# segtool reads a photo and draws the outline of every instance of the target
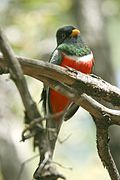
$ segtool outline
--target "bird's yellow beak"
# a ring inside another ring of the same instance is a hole
[[[78,35],[79,33],[80,35],[80,31],[77,29],[73,29],[71,35],[72,37],[73,35],[73,37]]]

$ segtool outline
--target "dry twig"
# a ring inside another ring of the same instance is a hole
[[[38,110],[35,102],[33,101],[31,96],[28,90],[26,82],[21,68],[20,64],[15,56],[13,51],[9,45],[7,40],[1,28],[0,31],[0,48],[2,52],[4,57],[4,62],[6,59],[6,65],[8,68],[9,73],[10,71],[11,79],[13,80],[17,87],[20,93],[25,109],[25,117],[26,121],[25,122],[29,124],[30,123],[37,118],[37,119],[42,117],[41,116]],[[38,174],[38,170],[46,159],[46,154],[51,154],[49,143],[47,139],[46,132],[42,126],[41,120],[40,122],[41,127],[36,126],[35,125],[33,130],[32,128],[32,135],[34,135],[34,139],[35,145],[39,147],[40,155],[40,165],[37,169],[34,175],[34,178],[37,179],[51,180],[51,179],[53,176],[55,180],[59,178],[60,176],[63,180],[63,176],[56,171],[54,169],[50,162],[50,158],[52,158],[49,156],[45,165]],[[49,166],[52,168],[45,168]],[[49,177],[48,175],[49,173]]]
[[[106,82],[100,78],[97,78],[93,76],[83,74],[74,70],[67,68],[60,67],[55,65],[36,60],[28,59],[29,58],[16,57],[12,54],[10,49],[8,48],[8,44],[6,44],[6,39],[2,38],[4,37],[2,31],[0,33],[0,47],[3,53],[4,57],[0,56],[0,65],[2,73],[6,73],[6,67],[8,67],[13,79],[18,87],[20,93],[23,100],[27,115],[29,118],[29,108],[24,101],[23,94],[24,90],[21,90],[21,83],[19,84],[21,80],[21,76],[22,72],[17,69],[20,69],[20,65],[15,66],[17,61],[21,64],[24,74],[28,75],[37,79],[41,81],[52,88],[62,93],[66,96],[72,101],[81,106],[89,112],[94,118],[96,124],[97,132],[97,143],[98,153],[104,165],[107,169],[112,180],[120,180],[120,177],[116,167],[110,153],[108,146],[108,130],[109,126],[116,124],[116,125],[120,125],[120,110],[111,109],[101,104],[92,98],[96,97],[100,100],[103,100],[110,103],[115,106],[120,107],[120,89]],[[46,130],[41,128],[41,130],[37,135],[37,144],[39,148],[41,157],[39,166],[36,171],[34,175],[35,179],[57,179],[60,177],[64,179],[64,177],[57,172],[57,175],[55,168],[51,164],[51,156],[49,147],[49,143],[46,134]],[[41,117],[36,109],[36,105],[34,111],[37,112],[37,117],[32,115],[32,120]],[[25,82],[22,77],[23,84]],[[24,98],[28,98],[28,96]],[[9,61],[14,60],[16,61]]]

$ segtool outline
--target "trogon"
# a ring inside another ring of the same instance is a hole
[[[91,73],[94,62],[93,54],[91,50],[84,41],[81,36],[81,32],[76,27],[72,26],[65,26],[63,27],[58,29],[56,33],[57,45],[57,46],[52,55],[49,62],[63,67],[69,67],[86,74],[90,74]],[[53,116],[55,117],[47,120],[46,126],[48,130],[48,138],[50,143],[51,151],[53,151],[59,130],[63,120],[65,119],[66,120],[73,116],[76,111],[77,111],[78,107],[79,106],[70,101],[68,97],[66,97],[60,93],[48,87],[44,86],[44,88],[42,94],[41,100],[43,100],[43,106],[46,114],[55,114],[63,111],[68,108],[68,113],[64,113],[67,115],[57,118],[57,116]],[[53,129],[57,133],[53,133],[55,132],[51,130]]]

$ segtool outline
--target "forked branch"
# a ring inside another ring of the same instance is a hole
[[[118,108],[120,107],[120,89],[106,82],[100,78],[88,75],[83,74],[67,67],[65,68],[61,67],[38,60],[34,60],[26,58],[19,57],[15,57],[13,52],[10,47],[1,29],[0,32],[0,48],[4,56],[0,56],[0,63],[1,73],[10,72],[12,80],[14,81],[20,93],[27,115],[28,123],[32,124],[29,129],[30,131],[35,132],[34,135],[36,144],[39,148],[41,157],[39,166],[34,176],[35,179],[50,179],[54,177],[54,179],[58,179],[60,177],[64,179],[64,176],[60,175],[53,167],[51,169],[51,157],[49,145],[49,142],[47,138],[45,129],[44,129],[40,120],[41,116],[39,112],[28,91],[26,82],[24,78],[23,73],[30,76],[35,78],[41,81],[55,90],[60,92],[66,96],[72,101],[81,106],[89,112],[94,118],[96,124],[97,132],[97,141],[98,153],[104,165],[107,169],[112,180],[120,180],[120,177],[117,170],[108,148],[108,127],[114,124],[120,125],[120,110],[112,109],[104,106],[92,98],[97,97],[99,101],[100,99],[110,103]],[[39,122],[42,127],[41,129],[38,125],[38,122]],[[46,171],[46,164],[48,168]],[[33,123],[36,122],[37,117],[37,123]]]

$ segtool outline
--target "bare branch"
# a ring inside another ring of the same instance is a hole
[[[80,95],[83,92],[93,97],[99,97],[99,98],[111,103],[115,106],[120,106],[120,89],[106,82],[100,78],[99,78],[81,73],[73,70],[68,69],[58,66],[48,63],[38,60],[20,57],[17,57],[22,67],[24,74],[28,75],[42,81],[42,77],[50,78],[60,82],[64,83],[68,85],[73,89],[78,91]],[[1,55],[0,60],[0,67],[4,69],[6,66],[5,61],[3,61],[3,57]]]
[[[97,118],[101,119],[100,117],[104,115],[108,115],[109,116],[111,120],[111,124],[115,124],[120,125],[120,111],[118,110],[113,110],[106,107],[102,105],[90,97],[84,94],[80,97],[81,93],[87,93],[92,96],[100,97],[100,98],[112,103],[113,104],[120,105],[120,89],[106,82],[99,78],[97,79],[96,77],[92,77],[89,75],[83,74],[79,72],[66,70],[67,69],[52,64],[46,63],[42,61],[34,60],[31,59],[18,57],[18,59],[22,66],[24,73],[42,81],[49,86],[69,97],[69,98],[77,104],[81,106],[88,111],[94,116],[97,116]],[[3,56],[0,59],[0,67],[5,68],[6,66],[3,60]]]
[[[102,123],[100,123],[100,121],[98,119],[94,118],[94,120],[96,124],[97,141],[97,147],[99,156],[102,162],[104,167],[106,167],[111,178],[111,180],[120,180],[119,172],[118,171],[115,164],[110,152],[109,146],[108,141],[109,143],[108,132],[108,125],[105,120],[105,119],[106,118],[102,119]]]
[[[37,118],[41,118],[41,116],[38,110],[35,102],[33,101],[31,96],[28,90],[26,82],[20,65],[18,60],[17,59],[14,55],[14,53],[9,45],[7,40],[1,28],[0,30],[0,48],[3,54],[4,58],[5,61],[6,59],[6,64],[10,73],[12,79],[16,85],[20,93],[24,106],[26,111],[25,116],[26,114],[27,123],[29,123],[35,119]],[[42,128],[35,126],[34,130],[33,128],[32,130],[32,134],[34,134],[34,144],[39,147],[40,157],[40,165],[36,171],[34,175],[34,176],[36,179],[40,179],[44,177],[44,180],[48,180],[48,175],[47,173],[49,173],[49,179],[51,179],[51,177],[55,177],[54,180],[56,177],[56,180],[60,177],[64,179],[65,179],[64,176],[63,176],[56,171],[52,171],[56,168],[52,168],[53,167],[50,162],[49,165],[51,168],[49,168],[46,170],[46,174],[44,168],[43,168],[40,173],[42,174],[37,174],[39,168],[42,165],[46,158],[46,154],[49,153],[50,155],[48,161],[48,163],[51,159],[51,152],[49,144],[46,133],[46,132],[47,131]],[[41,127],[42,125],[41,120],[40,123]],[[43,173],[44,171],[44,175],[43,177]]]
[[[110,84],[99,78],[81,73],[67,67],[65,68],[48,63],[38,60],[34,60],[26,58],[19,57],[15,58],[14,54],[8,45],[6,40],[2,31],[0,31],[0,47],[3,53],[4,57],[0,56],[0,61],[1,73],[7,73],[6,67],[10,67],[8,69],[11,75],[11,76],[19,90],[27,113],[27,115],[30,119],[30,126],[25,132],[28,130],[32,131],[37,140],[36,144],[38,145],[41,157],[40,159],[40,163],[34,175],[34,178],[39,179],[51,178],[56,179],[60,178],[66,179],[62,175],[57,172],[51,163],[51,158],[52,158],[49,144],[47,136],[46,131],[40,123],[41,127],[38,133],[34,132],[34,128],[41,122],[40,115],[36,107],[36,105],[33,101],[27,89],[27,86],[19,63],[21,64],[24,74],[28,75],[37,79],[41,81],[55,90],[60,92],[66,96],[72,101],[81,106],[89,112],[94,118],[96,124],[97,130],[97,142],[98,152],[103,164],[107,169],[109,173],[112,180],[120,180],[120,177],[111,155],[109,150],[108,143],[108,130],[109,126],[115,124],[120,125],[120,110],[111,109],[104,106],[91,97],[96,97],[112,104],[116,106],[120,107],[120,89]],[[30,113],[32,107],[32,117]],[[25,97],[26,101],[23,101]]]
[[[15,83],[17,87],[18,88],[24,105],[26,110],[26,118],[30,120],[28,121],[32,121],[34,118],[38,118],[40,115],[37,109],[37,107],[35,103],[32,99],[27,87],[27,86],[22,70],[20,65],[14,54],[13,50],[11,49],[5,36],[1,28],[0,31],[0,48],[5,58],[7,65],[9,68],[9,70],[11,77]]]

